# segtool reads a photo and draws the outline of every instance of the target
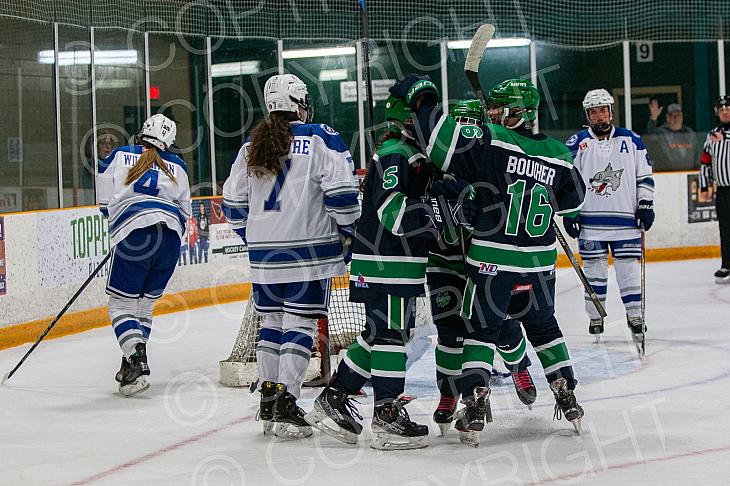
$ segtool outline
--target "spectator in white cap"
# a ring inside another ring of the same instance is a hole
[[[700,147],[695,131],[684,124],[682,108],[680,104],[676,103],[669,104],[666,109],[666,122],[658,127],[658,118],[664,109],[656,99],[652,99],[649,104],[650,117],[647,123],[645,137],[651,158],[656,165],[655,170],[684,170],[695,169],[700,151]]]

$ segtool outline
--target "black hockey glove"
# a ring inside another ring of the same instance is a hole
[[[428,190],[429,195],[433,197],[442,196],[448,199],[458,199],[466,196],[470,193],[466,189],[470,186],[466,181],[450,177],[445,177],[443,180],[435,181]]]
[[[580,233],[580,216],[573,217],[569,217],[563,216],[563,226],[566,232],[570,237],[575,239],[579,237]]]
[[[437,240],[440,240],[447,231],[450,233],[457,231],[459,226],[472,227],[474,218],[476,213],[476,205],[472,200],[466,199],[462,201],[449,201],[443,196],[436,197],[425,197],[421,199],[426,209],[426,213],[437,233]]]
[[[343,226],[338,226],[338,232],[340,236],[340,240],[343,248],[342,256],[345,264],[349,264],[352,258],[352,246],[355,235],[355,230],[357,222],[349,225]]]
[[[405,101],[412,109],[415,108],[416,101],[422,98],[424,99],[431,98],[435,104],[439,101],[439,92],[435,85],[427,75],[409,74],[395,83],[389,90],[392,95]]]
[[[638,205],[635,215],[637,222],[637,226],[641,227],[645,230],[649,230],[653,224],[655,217],[655,213],[653,209],[653,201],[641,200]]]

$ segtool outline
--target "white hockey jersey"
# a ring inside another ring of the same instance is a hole
[[[169,228],[177,232],[181,239],[184,235],[186,222],[191,213],[191,201],[189,181],[185,162],[178,156],[168,151],[160,151],[160,155],[176,179],[174,183],[157,165],[146,172],[136,181],[129,185],[125,184],[126,176],[144,150],[141,145],[117,147],[99,166],[99,173],[97,177],[97,193],[101,212],[108,216],[111,240],[111,245],[116,245],[135,229],[146,227],[162,222]]]
[[[246,141],[240,150],[223,189],[223,209],[228,221],[234,229],[246,228],[252,283],[278,283],[315,280],[347,274],[337,227],[354,223],[360,217],[359,185],[350,153],[338,133],[327,125],[291,122],[291,132],[293,136],[289,158],[277,177],[262,178],[249,175],[247,163],[250,141]]]
[[[613,127],[610,136],[604,140],[599,140],[591,129],[585,129],[572,136],[566,143],[573,154],[575,166],[582,176],[586,186],[585,201],[580,213],[581,239],[600,241],[612,241],[638,238],[640,235],[635,216],[638,201],[642,200],[653,201],[654,181],[652,174],[652,165],[642,140],[636,133],[625,128]]]

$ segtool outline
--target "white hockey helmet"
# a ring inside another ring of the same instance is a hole
[[[277,112],[285,112],[294,113],[299,119],[299,107],[306,111],[306,117],[303,121],[307,123],[311,122],[314,113],[310,96],[306,84],[299,78],[292,74],[284,74],[282,75],[275,75],[271,77],[266,81],[264,89],[264,99],[267,111],[270,113]]]
[[[168,150],[171,145],[174,144],[176,136],[176,124],[171,120],[162,114],[155,114],[145,121],[138,135],[139,140],[146,142],[162,150]]]
[[[582,105],[586,115],[589,108],[601,106],[608,106],[610,111],[613,112],[612,107],[614,103],[614,98],[604,89],[595,89],[587,92],[582,102]]]

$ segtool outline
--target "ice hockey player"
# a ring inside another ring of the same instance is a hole
[[[437,385],[440,391],[440,400],[432,419],[440,428],[443,436],[451,426],[459,395],[464,341],[468,322],[461,313],[464,289],[467,281],[464,251],[469,248],[471,233],[466,227],[455,235],[451,244],[443,243],[431,251],[428,262],[427,279],[432,315],[438,334],[438,342],[435,353]],[[529,371],[530,361],[526,353],[526,342],[519,322],[509,318],[502,326],[497,347],[497,351],[510,372],[518,398],[526,406],[531,407],[537,396],[537,391]],[[484,123],[483,109],[478,99],[458,101],[450,110],[450,115],[463,126],[471,126],[475,130]],[[451,200],[458,200],[470,196],[473,191],[467,183],[445,174],[439,181],[434,182],[429,190],[429,195],[434,196],[442,195]]]
[[[318,319],[327,316],[331,277],[346,273],[341,235],[349,235],[360,213],[358,201],[359,189],[351,155],[337,131],[326,125],[312,123],[313,109],[306,85],[293,74],[274,75],[265,82],[264,99],[268,116],[254,127],[252,134],[239,151],[223,190],[223,207],[228,221],[248,246],[254,307],[262,316],[256,355],[261,396],[259,418],[264,421],[264,434],[272,431],[279,438],[296,438],[310,436],[312,432],[297,401],[309,362]]]
[[[721,268],[715,272],[715,281],[719,284],[730,283],[730,95],[723,95],[716,101],[714,108],[715,114],[719,120],[719,125],[709,132],[705,142],[701,158],[700,179],[700,189],[706,196],[710,185],[714,182],[718,185],[715,193],[717,217],[720,231],[721,260]]]
[[[363,426],[355,419],[361,417],[348,396],[356,393],[369,378],[374,391],[375,405],[372,423],[373,438],[372,447],[380,450],[421,448],[429,445],[428,427],[411,421],[405,406],[411,399],[404,394],[406,367],[405,346],[415,322],[416,297],[423,296],[429,250],[441,231],[445,220],[451,221],[455,210],[442,198],[425,198],[432,172],[414,137],[411,110],[400,100],[389,96],[385,105],[385,119],[390,122],[387,131],[376,150],[364,182],[362,216],[357,225],[350,276],[350,301],[365,303],[366,328],[349,348],[334,377],[315,402],[313,411],[306,416],[307,421],[324,432],[345,442],[355,444]]]
[[[653,200],[654,184],[651,162],[641,138],[632,131],[613,124],[613,98],[604,88],[587,91],[582,103],[589,127],[573,135],[566,143],[573,154],[575,166],[582,175],[587,189],[584,204],[578,216],[563,218],[563,224],[570,237],[579,238],[579,249],[587,279],[601,301],[605,302],[608,277],[608,251],[612,252],[617,281],[626,312],[628,325],[635,340],[639,343],[646,328],[641,313],[641,281],[640,268],[641,248],[640,229],[649,230],[654,222]],[[599,335],[604,332],[604,322],[586,293],[585,306],[590,321],[589,333]]]
[[[152,314],[155,302],[160,298],[175,269],[180,252],[180,242],[185,230],[185,224],[191,213],[190,187],[185,162],[169,150],[176,137],[176,123],[161,114],[156,114],[145,121],[138,136],[138,145],[118,147],[100,164],[97,179],[97,193],[102,213],[108,217],[112,249],[111,267],[106,289],[109,299],[108,309],[112,325],[123,354],[121,367],[116,377],[121,395],[130,396],[146,391],[150,387],[146,347],[152,327]]]
[[[503,81],[490,90],[487,98],[491,124],[467,128],[441,112],[436,88],[428,77],[410,74],[390,88],[391,94],[404,100],[417,113],[419,138],[428,143],[427,156],[436,167],[468,182],[475,187],[477,210],[472,239],[467,256],[468,278],[462,310],[470,320],[470,329],[465,339],[462,372],[462,400],[466,406],[457,412],[455,425],[463,441],[472,445],[477,444],[489,407],[489,381],[496,347],[504,319],[509,315],[520,320],[540,360],[556,400],[555,417],[563,415],[578,429],[583,412],[574,395],[576,382],[566,344],[554,314],[555,266],[557,255],[552,220],[554,214],[573,214],[582,206],[584,187],[579,173],[574,169],[571,156],[564,144],[532,130],[539,102],[538,90],[528,81],[517,79]]]

